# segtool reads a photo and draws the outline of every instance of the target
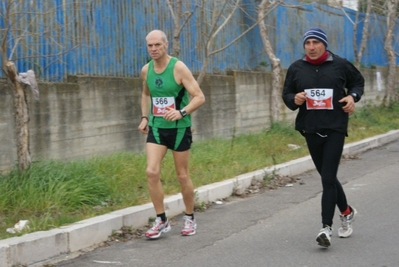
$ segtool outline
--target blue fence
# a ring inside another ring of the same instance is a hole
[[[159,0],[138,1],[112,0],[40,0],[32,1],[18,0],[12,7],[12,15],[0,17],[1,38],[7,37],[7,57],[15,61],[20,72],[33,68],[41,81],[65,81],[68,75],[108,76],[121,77],[139,77],[141,68],[148,60],[145,41],[146,34],[153,29],[163,29],[168,35],[171,47],[173,28],[173,19],[165,1]],[[354,62],[354,53],[352,41],[353,26],[347,15],[354,21],[356,13],[346,8],[347,16],[340,9],[318,4],[299,5],[297,1],[287,1],[291,6],[281,6],[272,11],[267,17],[268,33],[276,54],[284,68],[303,54],[302,35],[307,28],[318,25],[328,33],[329,50]],[[255,27],[242,38],[211,58],[207,71],[214,74],[223,73],[230,69],[242,70],[269,69],[268,64],[269,60],[264,50],[259,33],[259,27]],[[198,1],[188,0],[182,9],[187,12],[196,10],[181,33],[181,58],[195,74],[201,71],[207,37],[210,31],[211,11],[221,7],[213,5],[215,1],[206,1],[208,6],[195,8]],[[227,45],[257,21],[256,6],[260,1],[252,0],[243,0],[241,5],[232,18],[217,36],[211,47],[211,51],[219,49]],[[367,48],[362,58],[362,64],[366,66],[387,66],[388,61],[384,48],[384,34],[386,30],[386,21],[384,17],[372,15],[370,26],[370,36],[367,43]],[[6,14],[6,4],[4,0],[0,4],[2,14]],[[360,23],[358,33],[358,43],[360,43],[362,24]],[[397,40],[393,44],[399,49]],[[399,39],[399,29],[395,35]],[[365,18],[361,13],[360,20]]]

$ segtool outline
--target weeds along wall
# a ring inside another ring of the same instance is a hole
[[[26,88],[30,118],[29,124],[30,138],[30,150],[33,161],[47,160],[51,159],[74,160],[99,156],[126,151],[139,153],[144,152],[145,138],[137,129],[141,116],[140,102],[141,94],[141,80],[137,78],[113,78],[78,76],[70,76],[67,83],[40,83],[40,100],[33,100],[28,88]],[[257,132],[266,129],[270,126],[270,104],[271,74],[267,72],[250,72],[234,71],[226,75],[206,76],[201,86],[205,94],[206,104],[193,114],[193,142],[214,138],[231,138],[235,135]],[[17,163],[15,135],[13,93],[5,82],[0,82],[0,169],[8,169]],[[362,100],[357,106],[372,103],[378,104],[385,94],[387,69],[361,69],[366,81],[366,92]],[[285,108],[281,101],[281,120],[293,121],[296,113]]]

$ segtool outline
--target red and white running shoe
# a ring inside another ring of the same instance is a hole
[[[197,227],[196,220],[191,218],[190,216],[184,216],[183,218],[184,222],[183,224],[183,228],[181,232],[181,235],[186,236],[188,236],[196,234],[196,229]]]
[[[152,239],[156,239],[160,237],[162,233],[166,233],[170,231],[171,227],[168,219],[167,218],[166,222],[163,222],[160,217],[157,217],[153,225],[145,234],[146,237]]]

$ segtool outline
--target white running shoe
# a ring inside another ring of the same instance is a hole
[[[163,222],[160,217],[157,217],[153,225],[145,234],[146,237],[152,239],[156,239],[160,237],[162,233],[166,233],[170,231],[171,227],[168,219],[167,218],[166,222]]]
[[[196,234],[196,229],[197,227],[196,220],[191,218],[190,216],[184,216],[183,218],[184,222],[183,224],[183,228],[181,232],[181,235],[186,236],[188,236]]]
[[[351,212],[349,215],[340,215],[341,225],[341,226],[338,230],[338,236],[342,238],[344,238],[348,237],[353,233],[352,222],[354,221],[357,214],[357,210],[352,207],[350,207],[352,211]]]
[[[325,226],[327,227],[321,229],[316,239],[316,240],[320,246],[328,248],[331,244],[332,228],[328,226]]]

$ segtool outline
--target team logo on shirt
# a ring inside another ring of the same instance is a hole
[[[163,79],[161,77],[157,77],[156,76],[155,81],[154,83],[157,88],[161,88],[163,85]]]

